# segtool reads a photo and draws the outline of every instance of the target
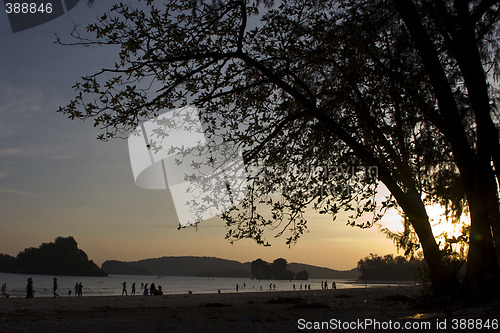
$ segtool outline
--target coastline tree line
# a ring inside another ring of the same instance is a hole
[[[282,258],[278,258],[271,263],[266,262],[261,259],[254,260],[251,264],[251,272],[253,277],[260,280],[263,279],[288,280],[306,280],[309,278],[309,274],[306,269],[295,274],[295,273],[287,268],[287,260]]]

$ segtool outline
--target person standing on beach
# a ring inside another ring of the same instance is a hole
[[[6,291],[7,289],[6,283],[4,283],[1,288],[1,296],[3,297],[7,297],[5,298],[9,297],[9,293],[8,295]]]
[[[336,283],[334,282],[332,282],[332,289],[336,289]]]
[[[27,291],[26,298],[33,298],[33,292],[34,294],[33,286],[33,282],[31,277],[27,279],[28,283],[27,281],[26,293]]]
[[[126,288],[126,282],[123,282],[122,287],[123,285],[122,292],[122,297],[125,292],[125,296],[128,296]]]
[[[81,297],[83,294],[83,286],[81,282],[80,282],[78,286],[78,297]]]
[[[148,286],[147,282],[144,286],[143,296],[147,296],[148,294]]]
[[[240,291],[239,290],[239,286],[240,285],[236,284],[236,292]]]
[[[136,293],[136,284],[135,281],[132,285],[131,290],[131,295],[135,295]]]
[[[60,296],[56,292],[58,288],[57,279],[58,278],[54,277],[53,282],[53,297],[55,298]]]

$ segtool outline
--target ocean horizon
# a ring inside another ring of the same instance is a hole
[[[122,283],[126,282],[128,296],[131,295],[132,284],[136,283],[136,295],[143,295],[143,285],[154,283],[157,288],[161,286],[164,294],[188,294],[190,290],[193,293],[218,293],[219,289],[221,293],[235,292],[238,284],[238,292],[255,292],[275,290],[280,291],[287,291],[296,290],[304,290],[306,286],[311,285],[311,290],[321,290],[322,282],[327,281],[328,289],[332,289],[332,283],[335,282],[337,289],[374,287],[382,284],[403,286],[416,284],[412,281],[386,281],[366,284],[360,281],[352,280],[311,279],[307,280],[260,280],[248,278],[214,277],[172,276],[140,275],[110,275],[105,277],[87,276],[68,276],[29,274],[0,273],[0,284],[7,283],[7,293],[12,297],[26,297],[26,286],[28,278],[32,278],[35,292],[33,297],[52,297],[53,278],[58,277],[58,293],[60,297],[75,297],[75,284],[82,283],[83,287],[83,296],[120,296],[122,292]]]

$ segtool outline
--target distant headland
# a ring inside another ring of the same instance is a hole
[[[342,271],[300,263],[289,263],[283,258],[278,258],[269,263],[261,259],[257,259],[251,262],[242,262],[214,257],[186,256],[169,256],[127,262],[114,260],[105,261],[100,268],[96,265],[78,245],[74,238],[70,237],[57,237],[54,242],[44,243],[37,248],[26,248],[15,257],[5,254],[0,254],[0,272],[32,274],[84,276],[131,275],[195,276],[200,277],[228,277],[283,280],[331,279],[370,281],[409,280],[421,279],[423,261],[412,258],[408,260],[400,256],[396,257],[389,255],[382,257],[372,254],[359,261],[357,267],[350,270]]]
[[[106,272],[103,270],[91,260],[89,260],[87,254],[82,250],[78,248],[77,243],[74,238],[70,237],[57,237],[54,242],[46,243],[41,244],[38,248],[27,248],[19,253],[16,257],[4,254],[0,254],[0,272],[35,274],[58,275],[89,276],[106,276]]]
[[[331,279],[348,279],[357,280],[359,275],[358,269],[354,269],[346,271],[340,271],[322,267],[298,263],[287,263],[285,259],[281,258],[277,259],[272,263],[267,263],[260,259],[250,262],[243,263],[238,261],[218,258],[214,257],[180,256],[166,256],[166,257],[146,259],[137,261],[126,262],[113,260],[105,261],[102,265],[102,269],[109,274],[138,275],[192,276],[215,277],[234,277],[272,279],[285,279],[289,280],[294,279],[320,278]],[[260,270],[267,272],[266,264],[267,265],[269,274],[265,275],[259,274]]]

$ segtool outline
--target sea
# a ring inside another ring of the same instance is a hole
[[[126,282],[128,295],[130,295],[132,283],[136,283],[136,295],[143,295],[142,285],[154,283],[156,287],[162,286],[163,294],[214,293],[219,293],[235,292],[238,284],[238,292],[255,292],[275,290],[280,291],[288,291],[304,289],[306,285],[311,285],[311,290],[321,290],[322,283],[325,279],[310,279],[306,281],[289,280],[259,280],[247,278],[212,277],[170,276],[122,275],[111,275],[104,277],[82,276],[62,276],[26,274],[0,273],[0,284],[6,283],[8,293],[10,297],[26,297],[26,289],[27,279],[32,277],[34,289],[34,297],[52,297],[53,278],[57,276],[58,284],[57,294],[66,297],[75,297],[75,284],[82,284],[83,296],[118,296],[122,294],[123,282]],[[366,288],[384,285],[393,286],[406,286],[416,284],[412,282],[399,282],[389,281],[374,283],[362,283],[358,281],[326,279],[329,289],[333,286],[331,282],[335,282],[337,289],[354,288]]]

